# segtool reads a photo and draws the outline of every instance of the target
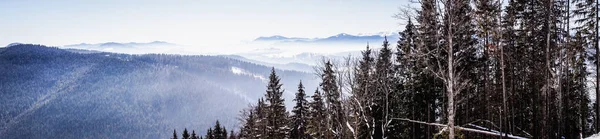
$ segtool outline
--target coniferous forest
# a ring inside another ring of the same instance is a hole
[[[406,23],[399,33],[399,41],[378,43],[382,49],[372,49],[373,42],[369,43],[360,56],[339,61],[325,59],[315,70],[321,81],[318,88],[304,88],[300,80],[297,90],[290,90],[296,93],[293,109],[289,112],[285,109],[280,80],[275,71],[271,73],[264,97],[240,113],[240,132],[231,138],[255,139],[264,138],[296,138],[300,139],[317,138],[335,139],[364,138],[511,138],[584,138],[600,131],[598,101],[599,85],[598,20],[598,1],[585,0],[415,0],[416,8],[405,8],[397,17],[404,19]]]

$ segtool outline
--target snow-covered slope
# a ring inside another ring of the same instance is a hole
[[[265,78],[272,72],[270,67],[218,56],[145,55],[133,55],[101,52],[87,53],[42,46],[26,44],[0,48],[0,139],[23,137],[35,139],[40,138],[125,138],[129,137],[146,138],[167,138],[173,129],[204,129],[213,125],[216,120],[220,120],[221,124],[230,129],[236,128],[238,112],[264,95],[266,88]],[[306,87],[314,89],[318,83],[314,79],[312,74],[294,71],[276,70],[286,91],[284,96],[289,108],[298,83],[301,79]]]
[[[600,139],[600,133],[596,134],[595,134],[589,137],[585,138],[586,139]]]

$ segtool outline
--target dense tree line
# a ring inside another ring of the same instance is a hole
[[[187,129],[184,129],[184,130],[181,135],[181,139],[238,139],[238,136],[232,129],[229,133],[229,137],[228,134],[227,129],[223,126],[221,126],[220,122],[216,121],[215,125],[207,130],[206,134],[205,136],[197,135],[195,131],[193,129],[191,135]],[[179,139],[178,136],[176,129],[175,131],[174,129],[172,139]]]
[[[345,61],[324,61],[317,72],[322,81],[309,101],[301,83],[296,94],[294,110],[288,116],[277,94],[283,91],[278,89],[279,79],[273,72],[265,97],[249,109],[243,112],[243,126],[240,133],[240,138],[457,138],[525,137],[530,138],[582,138],[598,131],[598,106],[590,101],[588,88],[595,88],[599,92],[598,80],[594,80],[595,86],[588,83],[590,75],[599,77],[597,68],[589,68],[594,65],[598,68],[598,27],[597,2],[590,0],[509,0],[503,5],[500,0],[419,0],[420,7],[401,15],[407,22],[394,49],[386,39],[377,51],[368,46],[357,59],[349,58]]]

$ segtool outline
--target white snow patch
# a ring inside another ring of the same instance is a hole
[[[251,73],[241,68],[235,67],[232,66],[231,68],[231,72],[238,75],[245,75],[253,77],[257,79],[259,79],[264,82],[268,81],[266,80],[268,79],[263,76],[258,74]]]
[[[596,133],[598,134],[595,134],[589,137],[585,138],[586,139],[600,139],[600,133]]]

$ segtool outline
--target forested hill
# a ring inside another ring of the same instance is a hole
[[[268,67],[217,56],[189,56],[153,54],[147,55],[131,55],[99,52],[83,53],[38,45],[22,44],[0,49],[0,138],[6,139],[17,138],[168,138],[172,129],[193,128],[202,128],[210,126],[218,118],[225,127],[232,129],[236,126],[238,112],[264,94],[266,82],[272,67]],[[317,86],[314,74],[292,71],[276,70],[282,78],[285,90],[293,90],[300,79],[309,89]],[[294,92],[284,92],[285,99],[289,104]]]

